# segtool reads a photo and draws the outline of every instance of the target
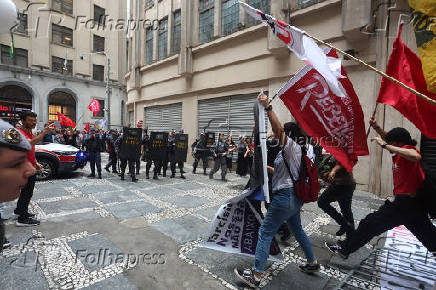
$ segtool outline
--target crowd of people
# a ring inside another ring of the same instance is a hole
[[[385,133],[373,117],[370,121],[370,126],[380,135],[371,140],[393,155],[394,202],[387,201],[378,210],[364,218],[356,229],[352,209],[353,193],[357,185],[352,172],[347,171],[341,163],[319,146],[308,143],[309,139],[297,123],[281,124],[273,110],[269,100],[266,95],[260,95],[258,99],[267,112],[272,131],[268,139],[268,156],[267,160],[271,200],[260,228],[253,267],[246,269],[235,269],[236,276],[250,287],[258,287],[270,252],[272,239],[278,232],[285,241],[291,234],[295,236],[307,259],[307,263],[299,266],[303,272],[312,273],[320,270],[320,266],[316,258],[310,241],[301,224],[301,209],[304,204],[296,195],[294,185],[301,176],[302,156],[306,156],[319,167],[319,177],[327,184],[327,188],[319,195],[318,206],[340,226],[335,236],[345,236],[345,240],[340,240],[336,243],[326,243],[326,247],[334,254],[345,259],[376,236],[398,225],[404,224],[431,253],[436,251],[436,228],[433,224],[419,197],[425,180],[425,173],[420,162],[421,155],[408,131],[403,128],[395,128]],[[110,160],[103,169],[119,175],[124,180],[127,167],[133,182],[137,181],[136,177],[140,170],[141,161],[146,162],[146,178],[150,179],[150,171],[153,164],[153,179],[159,179],[159,175],[165,177],[170,163],[171,178],[176,178],[176,167],[180,168],[180,178],[185,179],[183,158],[175,158],[176,134],[184,134],[173,130],[169,132],[164,155],[153,154],[153,143],[147,131],[143,132],[139,142],[139,154],[134,158],[124,153],[126,133],[115,130],[104,131],[92,129],[88,132],[80,132],[69,129],[55,129],[53,124],[47,124],[36,137],[32,132],[36,125],[36,114],[30,111],[22,114],[20,127],[14,128],[6,122],[1,121],[0,152],[0,181],[8,186],[2,188],[0,202],[10,201],[19,198],[14,213],[18,216],[16,226],[31,226],[40,224],[29,210],[29,205],[35,184],[35,173],[42,168],[35,158],[35,145],[41,142],[55,142],[74,146],[87,152],[91,173],[88,178],[102,177],[101,152],[107,152]],[[208,140],[206,134],[202,133],[191,146],[194,159],[193,174],[202,161],[203,173],[211,178],[221,169],[221,180],[227,181],[226,174],[233,166],[233,154],[237,153],[236,173],[241,176],[248,175],[253,167],[253,159],[255,148],[251,138],[240,137],[238,145],[234,143],[231,135],[218,134],[217,141],[212,145]],[[0,251],[10,243],[4,238],[4,226],[0,222]],[[215,164],[207,174],[208,162],[211,157]],[[259,213],[263,216],[260,205],[254,204]],[[331,205],[338,201],[340,211]]]

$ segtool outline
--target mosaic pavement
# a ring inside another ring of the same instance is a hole
[[[182,265],[195,268],[209,279],[216,281],[215,289],[241,289],[233,274],[233,268],[237,266],[250,266],[253,259],[218,252],[200,247],[214,214],[222,203],[239,194],[249,179],[228,174],[229,183],[224,183],[217,179],[212,180],[201,174],[194,175],[190,173],[191,168],[187,167],[187,180],[164,178],[157,180],[146,180],[142,173],[138,183],[120,180],[118,176],[104,172],[102,180],[86,178],[88,169],[54,180],[37,183],[30,209],[43,222],[41,226],[34,228],[16,228],[13,213],[14,203],[5,203],[4,216],[10,219],[6,222],[8,237],[14,245],[0,254],[0,273],[2,289],[108,289],[149,289],[128,276],[139,268],[117,245],[110,236],[102,230],[88,230],[86,225],[97,225],[105,221],[129,227],[133,229],[148,229],[158,232],[179,246],[175,253]],[[312,242],[316,256],[323,265],[320,273],[309,276],[298,271],[297,265],[304,262],[303,254],[296,241],[292,239],[281,245],[284,256],[284,263],[269,263],[261,286],[266,289],[297,289],[302,288],[319,289],[328,288],[347,275],[348,271],[370,252],[368,248],[362,249],[346,261],[331,257],[323,247],[324,241],[333,241],[338,226],[313,203],[303,206],[302,223]],[[365,192],[356,191],[353,203],[353,210],[356,223],[381,205],[382,201]],[[105,258],[81,255],[86,252],[96,253],[103,249],[110,256]],[[179,281],[174,281],[174,289],[190,289]],[[18,287],[14,281],[23,275],[28,278]],[[53,233],[58,231],[66,234],[53,237]],[[51,229],[39,230],[45,226]],[[126,240],[130,233],[126,231]],[[115,260],[118,253],[120,258]]]

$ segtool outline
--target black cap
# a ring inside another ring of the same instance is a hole
[[[26,152],[31,150],[32,147],[24,135],[7,122],[0,120],[0,147],[5,147],[17,151],[22,151]]]

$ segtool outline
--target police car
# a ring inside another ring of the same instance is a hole
[[[54,177],[62,173],[66,173],[75,171],[78,167],[76,164],[76,156],[79,151],[80,150],[73,146],[54,143],[43,143],[35,146],[35,152],[37,161],[43,166],[43,170],[37,172],[37,180],[41,181],[49,179]]]

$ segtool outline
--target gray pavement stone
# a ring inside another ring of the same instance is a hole
[[[127,290],[132,290],[139,289],[131,283],[123,274],[119,274],[115,276],[104,280],[88,287],[83,288],[83,289],[92,290],[104,290],[108,289]],[[144,288],[146,288],[146,285],[143,285]]]
[[[215,215],[220,207],[221,206],[215,206],[217,207],[212,207],[204,209],[197,211],[197,213],[212,220],[215,216]]]
[[[119,189],[112,185],[103,185],[99,184],[97,185],[89,185],[83,188],[81,188],[81,191],[85,194],[94,194],[103,192],[107,192],[119,190]]]
[[[105,206],[103,207],[110,212],[117,218],[121,220],[142,216],[149,213],[157,213],[162,210],[144,201],[140,201],[138,202],[132,202],[124,203],[116,205]]]
[[[34,192],[33,199],[34,200],[42,199],[59,197],[71,195],[70,194],[65,188],[58,188],[53,185],[50,185],[50,187],[46,186],[45,188],[41,189],[39,188]]]
[[[97,193],[93,195],[96,199],[105,204],[109,203],[122,202],[123,202],[140,198],[136,194],[131,191],[127,190],[123,190],[121,191],[111,192],[101,193]]]
[[[37,255],[33,252],[27,252],[17,256],[7,257],[0,257],[0,288],[3,290],[28,289],[48,289],[48,284],[45,279],[44,275],[37,261]]]
[[[100,234],[96,234],[98,235],[94,235],[80,239],[68,242],[68,244],[76,257],[76,261],[80,261],[84,265],[85,269],[89,271],[93,271],[101,269],[109,265],[116,263],[117,255],[121,256],[120,261],[124,256],[126,260],[127,258],[126,253],[124,253],[119,249],[108,239]]]
[[[185,191],[190,190],[195,190],[204,188],[204,185],[201,185],[197,183],[193,183],[188,181],[187,182],[179,184],[177,184],[173,185],[174,188]]]
[[[205,198],[200,197],[191,195],[184,195],[186,196],[181,196],[169,197],[167,201],[172,203],[176,205],[177,207],[182,208],[193,208],[201,206],[209,202],[209,200]]]
[[[87,220],[92,220],[100,218],[102,218],[102,216],[98,214],[98,213],[94,211],[89,211],[91,212],[78,213],[61,216],[60,216],[48,219],[53,222],[65,222],[70,221],[77,222]]]
[[[180,218],[174,219],[169,219],[161,221],[151,225],[154,228],[160,231],[171,238],[180,243],[184,243],[186,242],[195,240],[206,235],[209,228],[209,224],[192,215],[188,215]]]
[[[96,203],[86,198],[79,197],[81,198],[76,198],[65,200],[60,200],[52,202],[40,202],[39,204],[41,208],[46,214],[50,214],[61,213],[61,212],[77,210],[85,208],[94,208],[98,206]]]

